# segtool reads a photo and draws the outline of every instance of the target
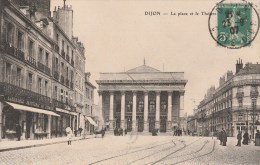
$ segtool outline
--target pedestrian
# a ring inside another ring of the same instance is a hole
[[[69,127],[67,127],[66,130],[68,141],[68,145],[71,145],[72,135],[73,134],[71,128]]]
[[[238,141],[236,146],[241,146],[242,134],[240,130],[239,130],[237,135],[237,139]]]
[[[243,136],[243,142],[242,142],[244,145],[248,145],[249,139],[249,135],[247,130],[246,130]]]
[[[78,130],[81,137],[82,130],[84,130],[80,127]]]
[[[125,129],[125,135],[127,135],[127,129]]]
[[[219,141],[220,139],[220,145],[222,145],[222,131],[219,131],[218,136]]]
[[[227,139],[227,135],[225,130],[223,128],[222,130],[222,142],[223,146],[226,146]]]
[[[260,146],[260,133],[258,129],[257,132],[255,135],[255,146]]]
[[[16,133],[17,141],[20,141],[21,133],[21,127],[17,122],[16,127]]]

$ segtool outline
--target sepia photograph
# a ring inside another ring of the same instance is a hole
[[[0,0],[0,165],[205,165],[260,165],[260,38],[259,34],[260,20],[260,0],[255,0]]]

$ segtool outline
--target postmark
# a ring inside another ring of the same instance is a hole
[[[211,12],[217,14],[210,14],[209,18],[208,23],[209,30],[212,37],[217,43],[219,45],[228,48],[233,49],[237,49],[248,46],[251,46],[253,41],[257,35],[259,30],[259,16],[256,10],[254,5],[243,0],[223,0],[216,5]]]

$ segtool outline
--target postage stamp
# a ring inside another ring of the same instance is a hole
[[[247,46],[251,46],[252,41],[253,41],[257,34],[259,29],[259,16],[253,5],[253,4],[242,1],[240,1],[244,3],[226,3],[224,0],[215,6],[212,12],[216,12],[215,19],[213,14],[210,14],[209,21],[209,28],[211,35],[218,45],[232,49],[236,49]]]

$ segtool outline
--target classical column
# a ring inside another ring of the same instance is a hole
[[[172,94],[173,92],[172,91],[168,91],[168,105],[167,120],[167,132],[171,131],[172,116]]]
[[[145,91],[144,94],[144,132],[148,132],[148,91]]]
[[[132,118],[132,130],[135,131],[136,131],[136,109],[137,103],[136,105],[137,101],[137,92],[135,91],[133,91],[133,103]]]
[[[184,92],[180,92],[180,104],[179,117],[184,117]]]
[[[47,127],[48,137],[46,138],[50,139],[51,137],[51,115],[48,115],[48,123]]]
[[[125,91],[121,91],[121,128],[125,129]]]
[[[156,91],[156,111],[155,124],[155,128],[158,129],[160,128],[160,91]]]
[[[3,130],[2,127],[3,126],[3,121],[2,121],[2,110],[3,110],[3,107],[4,107],[2,102],[0,102],[0,141],[1,141],[3,134],[2,134],[2,130]],[[1,97],[1,96],[0,96]],[[1,99],[1,98],[0,99]]]
[[[110,91],[110,102],[109,117],[109,127],[111,131],[114,130],[113,124],[114,118],[114,92],[112,91]]]
[[[103,125],[103,108],[102,110],[103,106],[103,102],[102,104],[103,99],[102,95],[102,91],[98,91],[99,96],[99,100],[98,104],[99,108],[98,107],[99,113],[99,119],[100,117],[99,122],[99,127],[102,127]]]

